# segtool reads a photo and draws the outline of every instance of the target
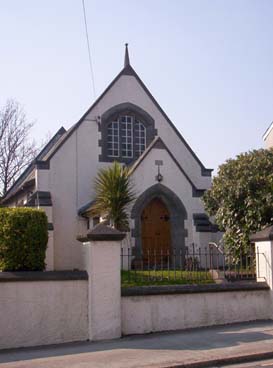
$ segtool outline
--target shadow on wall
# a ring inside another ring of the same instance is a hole
[[[54,357],[69,355],[86,354],[94,352],[106,351],[122,349],[161,350],[169,350],[202,351],[239,346],[242,343],[248,343],[269,340],[273,341],[273,321],[247,322],[224,326],[200,328],[183,331],[156,333],[145,335],[132,336],[114,340],[101,342],[82,342],[70,343],[41,347],[14,349],[4,350],[0,351],[0,363],[4,363],[11,362]]]

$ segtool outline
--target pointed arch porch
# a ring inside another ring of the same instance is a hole
[[[134,221],[134,227],[132,230],[132,235],[135,239],[135,245],[134,252],[136,256],[140,254],[142,249],[141,215],[146,206],[154,199],[158,198],[165,204],[170,214],[171,238],[171,249],[175,249],[177,252],[181,252],[184,259],[185,249],[185,239],[187,236],[187,231],[185,228],[184,222],[187,218],[187,212],[185,207],[180,198],[170,189],[160,183],[158,183],[150,187],[139,196],[133,206],[131,213],[131,217]]]

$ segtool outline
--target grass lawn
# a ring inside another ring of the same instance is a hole
[[[169,270],[171,271],[159,270],[143,271],[135,270],[127,271],[121,270],[121,286],[126,287],[154,285],[162,285],[201,284],[205,284],[214,283],[214,282],[210,273],[205,271],[177,271]]]

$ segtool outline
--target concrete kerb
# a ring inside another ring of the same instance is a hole
[[[189,363],[180,363],[180,362],[169,364],[165,364],[163,363],[155,367],[160,368],[203,368],[216,367],[243,363],[247,363],[269,359],[273,359],[273,351],[271,352],[256,353],[250,354],[245,354],[224,358],[205,360],[197,362]],[[22,352],[26,352],[31,349],[39,350],[41,348],[46,348],[46,349],[64,346],[69,346],[77,344],[81,345],[84,344],[89,344],[90,342],[75,342],[71,343],[60,344],[56,345],[38,346],[32,348],[28,348],[6,349],[0,350],[0,362],[1,360],[1,355],[8,354],[16,353],[20,351]],[[91,342],[92,344],[98,344],[99,342]],[[104,342],[106,342],[110,340],[104,340],[100,342]],[[5,363],[12,363],[10,361]],[[150,366],[144,366],[147,368]]]
[[[161,365],[156,367],[159,368],[203,368],[216,367],[235,364],[246,363],[264,360],[273,358],[273,350],[272,352],[258,353],[256,353],[248,355],[244,355],[236,356],[225,358],[214,359],[191,363],[180,363],[168,365]]]

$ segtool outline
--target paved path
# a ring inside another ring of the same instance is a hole
[[[0,368],[6,368],[108,368],[174,367],[185,366],[193,367],[225,365],[231,357],[237,361],[244,361],[245,357],[256,354],[256,358],[273,358],[273,320],[261,322],[238,324],[221,327],[207,328],[168,333],[162,333],[128,337],[118,340],[93,343],[86,342],[82,343],[73,343],[47,347],[20,349],[0,352]]]

